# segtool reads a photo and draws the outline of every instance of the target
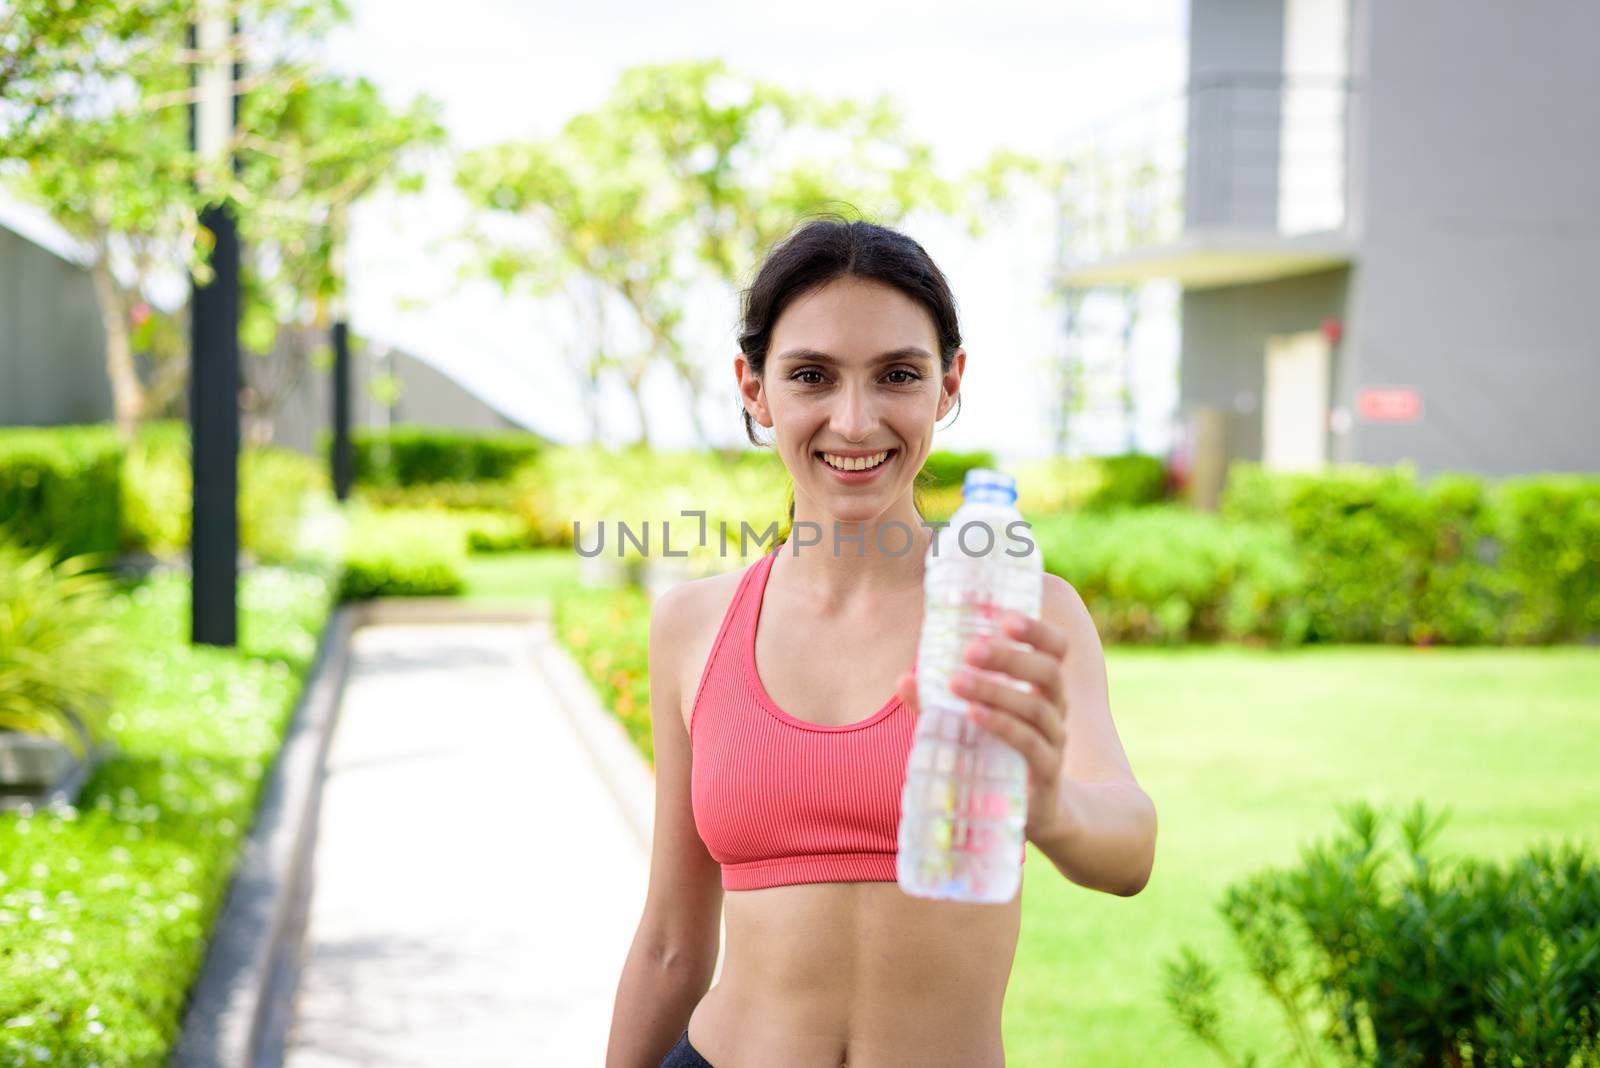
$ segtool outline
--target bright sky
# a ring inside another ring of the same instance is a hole
[[[395,104],[420,91],[444,102],[447,123],[459,147],[551,135],[572,115],[601,101],[622,69],[636,63],[719,56],[740,70],[792,87],[863,99],[885,90],[899,99],[912,132],[933,144],[939,164],[954,175],[1002,145],[1037,153],[1062,152],[1094,122],[1155,97],[1176,94],[1186,77],[1185,4],[1180,0],[1111,4],[1082,0],[992,0],[976,12],[971,4],[815,1],[800,8],[711,0],[663,4],[621,0],[549,5],[512,0],[352,0],[355,20],[328,43],[332,63],[373,77]],[[447,370],[535,429],[571,441],[584,433],[577,392],[560,354],[568,324],[554,311],[480,285],[457,286],[446,237],[460,228],[464,208],[442,180],[420,199],[377,198],[356,215],[350,262],[352,318],[358,333],[399,345]],[[990,448],[1006,457],[1040,453],[1049,447],[1049,422],[1039,392],[1040,366],[1058,347],[1057,313],[1045,304],[1044,279],[1052,254],[1046,221],[1027,213],[973,241],[946,225],[914,215],[901,224],[940,262],[957,296],[968,355],[964,411],[935,441],[948,449]],[[1162,449],[1175,392],[1176,321],[1170,311],[1147,316],[1137,342],[1142,445]],[[732,441],[742,437],[733,382],[737,305],[732,294],[691,311],[691,348],[711,367],[720,391],[705,420]],[[651,411],[658,444],[691,444],[681,396],[663,379],[652,393]],[[623,439],[633,431],[629,406],[620,395],[607,397],[606,420]]]

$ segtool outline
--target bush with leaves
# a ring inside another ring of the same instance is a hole
[[[1491,483],[1471,474],[1442,474],[1422,483],[1413,467],[1340,466],[1316,473],[1276,473],[1254,464],[1237,463],[1231,466],[1221,512],[1228,519],[1277,524],[1288,530],[1305,567],[1310,640],[1467,644],[1493,642],[1521,643],[1578,640],[1600,635],[1600,477],[1572,475],[1535,475]]]
[[[100,555],[78,555],[56,562],[54,548],[30,549],[0,536],[0,732],[15,731],[50,738],[65,747],[80,762],[94,762],[106,740],[106,709],[120,675],[120,662],[114,634],[105,623],[106,605],[115,588]]]
[[[1372,806],[1360,801],[1344,808],[1345,832],[1304,849],[1299,867],[1262,872],[1229,888],[1219,908],[1255,979],[1283,1012],[1293,1063],[1403,1068],[1547,1066],[1590,1068],[1600,1064],[1600,866],[1582,845],[1539,845],[1504,866],[1478,860],[1444,860],[1430,846],[1447,817],[1432,815],[1420,801],[1400,820],[1401,850],[1382,842],[1382,820]],[[1254,1053],[1236,1053],[1225,1038],[1217,969],[1186,945],[1166,967],[1166,1001],[1180,1022],[1227,1065],[1262,1064]]]
[[[1069,513],[1029,519],[1032,535],[1042,549],[1046,569],[1068,580],[1082,596],[1104,640],[1178,644],[1193,640],[1254,639],[1293,645],[1303,638],[1306,619],[1300,600],[1304,579],[1288,535],[1276,526],[1225,522],[1210,514],[1165,506],[1106,513]]]
[[[1051,457],[1021,462],[1010,467],[1018,482],[1018,505],[1025,516],[1036,516],[1065,511],[1103,511],[1156,504],[1166,498],[1167,474],[1164,462],[1158,457],[1135,453],[1105,456]]]
[[[123,452],[111,428],[103,426],[88,425],[41,428],[0,428],[0,526],[22,544],[39,546],[51,544],[66,554],[114,550],[117,546],[121,509],[119,478]]]

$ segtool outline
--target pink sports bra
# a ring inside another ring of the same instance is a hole
[[[768,695],[755,668],[754,643],[765,586],[781,544],[747,567],[717,634],[695,696],[690,719],[692,811],[696,827],[711,856],[720,863],[724,890],[745,890],[813,882],[895,881],[901,794],[917,720],[896,695],[866,719],[838,726],[813,723],[786,714]]]

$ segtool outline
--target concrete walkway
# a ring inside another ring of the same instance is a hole
[[[637,827],[629,823],[540,663],[539,644],[551,641],[543,624],[379,624],[359,629],[322,795],[304,946],[281,1062],[293,1068],[359,1065],[406,1066],[597,1065],[602,1064],[616,986],[642,907],[649,859]]]

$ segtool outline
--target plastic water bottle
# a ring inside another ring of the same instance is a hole
[[[1042,594],[1042,557],[1016,506],[1015,482],[1008,474],[976,468],[965,475],[962,504],[948,526],[938,529],[926,555],[924,615],[917,660],[920,711],[903,789],[897,853],[897,884],[915,896],[987,903],[1008,903],[1020,886],[1027,804],[1027,768],[1023,754],[967,716],[968,701],[949,690],[951,673],[968,669],[1020,687],[1008,674],[984,672],[965,663],[963,649],[978,636],[997,637],[1001,643],[1014,641],[1000,633],[1000,622],[1008,611],[1037,617]]]

